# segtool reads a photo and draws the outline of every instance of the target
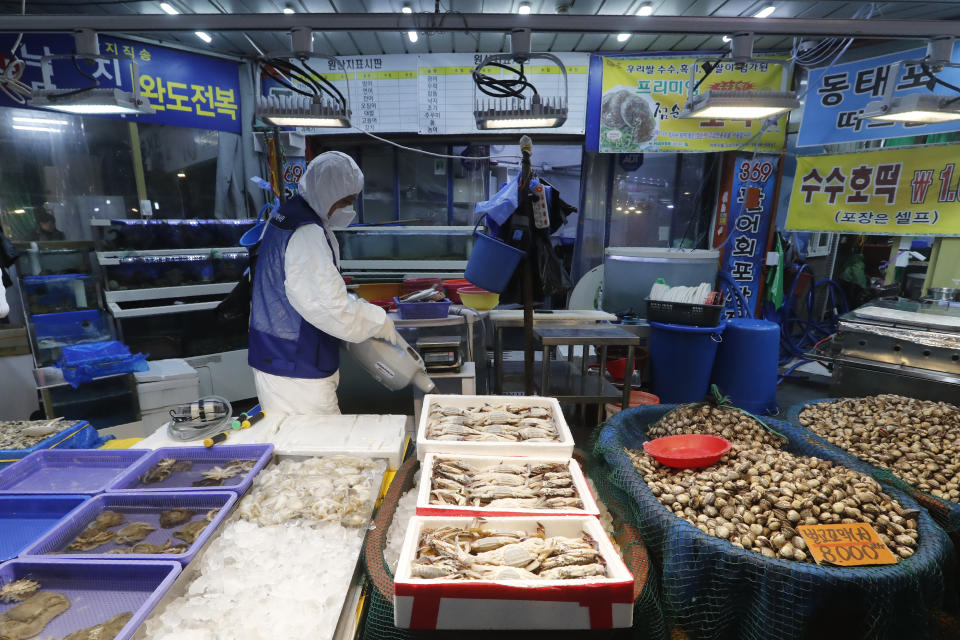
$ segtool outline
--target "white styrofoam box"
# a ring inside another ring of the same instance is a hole
[[[578,463],[574,459],[564,458],[538,458],[482,456],[453,456],[429,453],[425,457],[422,466],[421,482],[419,486],[416,513],[423,516],[478,516],[482,517],[503,516],[599,516],[599,510],[594,497],[591,493]],[[430,503],[430,497],[434,465],[446,458],[454,458],[458,461],[483,469],[502,464],[534,465],[548,463],[560,463],[568,465],[576,492],[584,505],[584,509],[563,509],[500,507],[496,508],[472,506],[440,505]]]
[[[235,430],[231,429],[226,444],[260,444],[271,443],[275,440],[275,436],[281,416],[267,415],[249,428]],[[152,428],[156,429],[151,433],[147,429],[144,440],[134,444],[132,448],[141,449],[155,449],[163,447],[184,447],[191,446],[204,447],[203,440],[183,441],[170,437],[165,426],[169,418],[168,413],[166,419],[157,429],[156,422]]]
[[[523,530],[533,534],[541,524],[547,536],[579,537],[586,532],[596,541],[607,568],[607,577],[564,580],[492,580],[420,579],[411,577],[411,566],[417,552],[421,531],[446,526],[469,528],[475,519],[470,517],[432,517],[414,516],[408,526],[394,580],[394,624],[399,628],[428,629],[605,629],[631,627],[633,613],[634,579],[609,540],[598,519],[591,516],[489,518],[484,522],[489,529]]]
[[[149,362],[150,370],[142,372],[135,372],[140,409],[144,413],[160,409],[168,409],[180,404],[192,403],[199,398],[199,374],[186,361],[178,359],[171,359]]]
[[[388,461],[388,470],[396,470],[401,463],[406,436],[405,432],[406,416],[400,415],[293,415],[284,417],[280,424],[274,441],[276,454],[280,456],[314,456],[347,455],[363,457],[384,458]]]
[[[171,420],[168,407],[162,407],[157,409],[147,410],[141,409],[141,424],[144,436],[146,436],[156,431],[161,430],[166,433],[165,425]]]
[[[186,378],[196,376],[197,372],[186,360],[180,359],[165,359],[163,360],[148,361],[149,369],[146,371],[135,372],[134,375],[138,383],[147,383],[171,380],[179,378]]]
[[[443,453],[461,455],[538,457],[557,458],[571,458],[574,446],[574,441],[559,404],[555,398],[535,396],[472,396],[427,394],[424,398],[417,435],[417,457],[422,462],[426,453]],[[561,439],[555,442],[524,442],[454,441],[432,440],[426,438],[428,418],[432,408],[436,404],[464,407],[474,407],[483,404],[510,404],[549,408]]]

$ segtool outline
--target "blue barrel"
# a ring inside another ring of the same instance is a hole
[[[663,404],[692,402],[699,401],[707,393],[718,347],[725,329],[724,323],[713,328],[651,322],[650,349],[654,392]]]
[[[743,318],[729,319],[713,366],[712,381],[722,392],[730,397],[734,405],[752,413],[763,414],[772,414],[777,411],[776,394],[780,337],[779,325],[771,321]]]

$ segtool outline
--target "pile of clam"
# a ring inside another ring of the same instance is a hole
[[[960,502],[960,408],[943,402],[922,401],[892,394],[883,394],[864,398],[850,398],[810,405],[799,414],[799,422],[829,442],[872,464],[888,469],[921,491],[955,502]]]
[[[716,464],[707,468],[677,470],[662,465],[641,451],[628,451],[629,456],[651,491],[664,506],[705,533],[728,541],[735,546],[770,557],[805,562],[813,561],[797,529],[800,525],[870,522],[886,546],[900,558],[909,558],[918,545],[918,511],[904,508],[882,490],[881,485],[870,477],[816,458],[796,456],[770,446],[740,442]]]
[[[747,414],[733,407],[718,407],[707,405],[684,405],[667,413],[656,423],[650,426],[646,436],[651,439],[670,435],[685,434],[706,434],[719,436],[734,442],[744,441],[749,442],[758,442],[777,447],[781,446],[783,440]]]

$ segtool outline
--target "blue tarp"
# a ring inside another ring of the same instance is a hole
[[[58,363],[66,381],[74,388],[95,378],[124,373],[149,370],[146,354],[132,354],[127,346],[120,341],[107,341],[81,344],[63,347]]]

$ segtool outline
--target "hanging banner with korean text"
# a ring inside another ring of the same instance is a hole
[[[140,94],[157,111],[153,115],[107,115],[99,116],[145,123],[171,125],[241,133],[239,65],[231,61],[103,35],[99,37],[100,54],[121,57],[97,60],[92,63],[66,58],[51,61],[48,72],[42,71],[41,60],[42,56],[70,54],[76,50],[73,36],[62,34],[26,34],[17,54],[26,64],[22,81],[35,89],[77,89],[90,86],[96,82],[100,88],[114,88],[132,92],[131,65],[124,58],[134,59],[138,65]],[[0,35],[0,51],[9,51],[16,35]],[[16,102],[0,91],[0,106],[30,108]]]
[[[787,122],[786,115],[774,120],[765,130],[763,120],[747,121],[692,119],[678,118],[687,98],[691,64],[695,64],[696,57],[659,56],[638,58],[608,57],[602,58],[602,81],[600,91],[593,90],[590,94],[590,102],[600,101],[599,108],[588,109],[588,115],[598,119],[600,125],[590,128],[590,133],[596,130],[596,145],[599,152],[618,153],[651,152],[705,152],[733,150],[748,146],[751,150],[774,151],[783,149]],[[780,65],[761,62],[750,62],[737,69],[733,62],[725,62],[718,65],[698,89],[699,93],[709,90],[780,91],[783,70]]]
[[[758,155],[743,153],[734,157],[727,207],[718,208],[715,242],[722,241],[721,252],[721,269],[731,275],[747,303],[749,314],[755,314],[760,296],[770,227],[773,216],[774,197],[779,155]],[[736,317],[737,301],[729,294],[724,301],[725,306],[724,313],[727,318]]]
[[[923,59],[927,50],[919,48],[912,50],[811,70],[797,145],[810,146],[960,131],[960,121],[937,124],[903,123],[865,119],[861,116],[868,103],[882,100],[890,74],[890,65],[899,61]],[[926,86],[929,78],[919,64],[900,65],[894,97],[915,93],[930,93]],[[955,85],[960,85],[960,68],[945,67],[936,74],[938,78]],[[953,91],[938,84],[932,91],[937,94],[952,95]],[[954,46],[953,59],[960,60],[960,42]]]
[[[786,226],[788,230],[818,231],[894,235],[960,235],[960,171],[956,167],[960,153],[960,145],[931,145],[920,147],[899,147],[883,150],[822,156],[801,156],[797,158],[797,165]]]

